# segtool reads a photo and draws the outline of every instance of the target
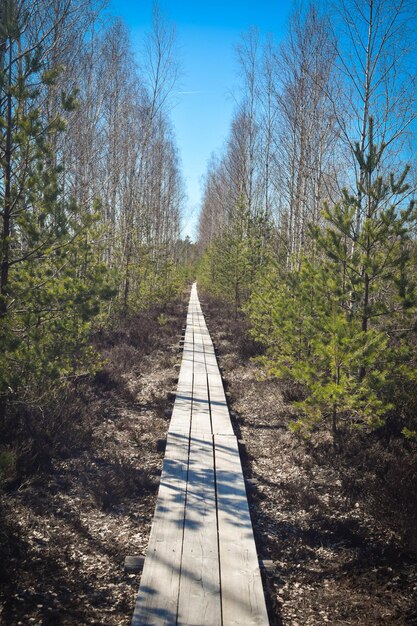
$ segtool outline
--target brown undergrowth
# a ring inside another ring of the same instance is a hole
[[[302,442],[289,432],[287,423],[296,416],[292,401],[298,399],[300,390],[271,381],[262,380],[250,357],[259,353],[261,347],[249,339],[247,323],[242,319],[236,319],[224,304],[205,296],[201,298],[203,311],[208,313],[208,326],[217,347],[230,393],[235,431],[245,443],[243,458],[246,477],[256,479],[255,488],[250,491],[250,505],[260,557],[274,561],[275,570],[265,578],[271,626],[318,626],[323,624],[368,626],[417,624],[417,568],[416,547],[417,507],[416,503],[417,471],[416,453],[404,442],[361,433],[346,441],[339,450],[334,450],[330,436],[318,432],[308,441]]]
[[[80,380],[53,406],[55,421],[40,455],[29,441],[20,452],[18,467],[4,486],[0,530],[1,623],[10,626],[21,624],[63,625],[84,624],[121,626],[130,622],[139,577],[123,573],[124,556],[145,552],[151,524],[163,454],[158,452],[157,441],[165,435],[168,426],[166,393],[174,386],[175,351],[170,347],[177,343],[185,317],[186,297],[161,317],[158,310],[122,322],[114,330],[101,332],[93,341],[108,362],[93,380]],[[208,325],[219,350],[234,413],[234,429],[246,444],[242,455],[245,475],[258,480],[249,497],[259,555],[274,562],[275,570],[264,578],[271,626],[365,625],[417,625],[417,570],[412,531],[415,512],[415,466],[412,455],[397,439],[388,442],[359,435],[337,453],[323,434],[303,443],[290,434],[286,425],[295,414],[291,404],[300,390],[261,380],[251,359],[261,348],[248,338],[245,320],[235,320],[223,303],[204,298],[202,302]],[[48,415],[39,415],[36,423],[40,429]]]
[[[31,424],[30,432],[14,437],[14,463],[3,485],[0,515],[0,566],[1,602],[0,623],[9,626],[32,623],[45,625],[88,624],[115,626],[130,623],[139,577],[123,573],[125,555],[143,553],[146,548],[153,514],[163,455],[158,449],[157,441],[165,436],[168,424],[165,412],[168,404],[167,393],[175,384],[175,349],[186,314],[187,293],[184,299],[164,311],[154,310],[118,322],[113,330],[104,330],[94,336],[93,344],[107,362],[94,378],[79,379],[49,405],[47,411],[32,412],[27,418]]]

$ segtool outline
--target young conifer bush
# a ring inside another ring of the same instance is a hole
[[[371,122],[369,134],[369,148],[365,157],[357,148],[356,157],[363,175],[356,196],[344,190],[340,202],[323,209],[323,224],[311,229],[311,254],[297,258],[290,267],[284,269],[272,263],[261,271],[247,308],[254,338],[266,347],[266,355],[260,359],[266,375],[295,381],[303,386],[306,398],[296,404],[301,416],[291,426],[294,431],[308,431],[316,427],[328,426],[336,439],[340,431],[363,426],[371,430],[382,426],[395,409],[395,393],[415,379],[414,359],[407,345],[415,345],[415,287],[412,254],[415,245],[412,238],[417,222],[417,216],[414,203],[407,200],[407,167],[398,177],[393,174],[384,177],[378,172],[384,145],[378,148],[373,142],[373,127]],[[403,434],[410,438],[416,437],[409,418],[402,426]]]

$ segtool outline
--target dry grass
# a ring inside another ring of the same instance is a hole
[[[92,378],[79,379],[39,413],[29,412],[24,419],[32,427],[13,438],[13,462],[6,472],[0,518],[0,540],[1,622],[8,626],[31,623],[54,626],[78,624],[122,625],[130,623],[139,577],[123,573],[125,555],[143,553],[146,547],[152,519],[163,455],[157,448],[157,440],[164,437],[168,426],[165,410],[168,406],[167,391],[172,388],[176,356],[170,347],[178,342],[185,315],[186,293],[183,300],[166,312],[163,326],[158,321],[160,310],[150,311],[129,319],[120,320],[113,330],[100,331],[93,339],[93,344],[106,359],[105,366]]]
[[[247,324],[242,320],[235,320],[224,304],[205,298],[205,304],[210,311],[210,330],[218,348],[230,392],[236,430],[245,442],[244,473],[257,480],[257,488],[251,492],[250,505],[259,555],[274,561],[276,571],[265,578],[271,626],[319,626],[323,624],[368,626],[417,624],[417,560],[415,552],[415,532],[417,517],[415,492],[417,487],[415,454],[405,442],[395,439],[388,443],[377,435],[367,436],[361,432],[339,449],[334,449],[330,435],[324,432],[316,433],[308,442],[298,439],[288,431],[288,424],[295,416],[293,401],[299,399],[302,390],[293,385],[262,380],[250,357],[259,353],[259,348],[247,350]]]

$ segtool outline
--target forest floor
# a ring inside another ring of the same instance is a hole
[[[175,387],[176,346],[185,320],[186,297],[163,316],[148,314],[125,322],[119,330],[104,333],[94,341],[108,361],[104,369],[93,381],[81,383],[76,393],[86,407],[92,436],[64,459],[55,459],[49,472],[41,472],[17,485],[13,480],[3,494],[0,534],[0,571],[2,591],[0,623],[9,626],[21,624],[128,626],[132,614],[140,577],[123,573],[124,556],[146,551],[162,463],[163,453],[158,451],[158,441],[167,433],[167,393]],[[369,508],[361,480],[351,479],[354,468],[332,449],[331,442],[324,439],[302,443],[288,432],[288,422],[295,416],[289,390],[259,378],[259,370],[249,358],[257,349],[247,336],[245,323],[234,318],[223,304],[202,297],[203,312],[207,312],[208,327],[217,346],[230,394],[235,432],[245,443],[243,461],[245,476],[258,480],[249,497],[259,555],[274,562],[275,570],[264,577],[271,626],[355,625],[360,626],[417,625],[417,557],[403,545],[391,524],[381,522]]]
[[[259,369],[250,358],[259,349],[247,334],[246,322],[233,319],[232,312],[214,300],[202,297],[202,309],[207,312],[207,323],[216,346],[228,389],[235,431],[244,443],[243,465],[246,477],[255,479],[255,488],[251,490],[250,505],[259,557],[273,561],[276,569],[264,577],[271,626],[320,626],[325,623],[334,626],[354,625],[359,626],[417,625],[417,553],[405,545],[387,512],[370,487],[375,468],[371,466],[384,458],[376,442],[365,457],[353,445],[344,451],[335,452],[331,440],[321,434],[309,441],[301,441],[289,431],[288,424],[297,415],[292,401],[297,391],[273,381],[262,380]],[[416,500],[411,485],[405,487],[411,500]],[[383,521],[378,516],[378,508],[384,509]],[[415,517],[410,530],[415,534]]]
[[[145,553],[152,521],[164,453],[158,450],[158,440],[165,437],[169,422],[165,414],[168,405],[167,392],[175,388],[176,374],[173,366],[178,359],[176,352],[186,314],[187,294],[184,301],[173,306],[165,313],[154,311],[125,321],[114,331],[105,331],[94,338],[94,345],[108,361],[103,370],[91,381],[82,381],[74,392],[82,406],[87,427],[79,448],[70,450],[66,458],[53,460],[51,469],[26,479],[17,486],[13,480],[3,494],[0,525],[0,624],[7,626],[34,624],[55,626],[68,625],[129,625],[132,616],[139,580],[137,575],[125,574],[123,568],[125,556]]]

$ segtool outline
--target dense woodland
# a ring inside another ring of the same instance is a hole
[[[295,3],[284,38],[278,43],[253,28],[242,36],[236,48],[239,85],[234,89],[235,111],[224,147],[212,156],[205,174],[197,244],[182,236],[181,216],[186,198],[170,110],[180,75],[174,28],[154,8],[153,27],[135,55],[129,32],[121,20],[109,16],[105,0],[0,0],[0,490],[13,496],[30,477],[50,472],[55,460],[74,456],[86,448],[93,428],[88,413],[91,393],[113,385],[106,359],[121,337],[134,338],[144,360],[157,342],[175,333],[167,323],[170,306],[186,299],[192,279],[214,311],[225,302],[244,338],[247,353],[259,379],[281,391],[291,403],[290,430],[297,446],[312,446],[342,470],[352,462],[352,485],[361,472],[373,485],[374,516],[385,511],[387,524],[415,551],[417,464],[417,208],[414,200],[417,189],[417,52],[416,48],[417,6],[414,0],[343,0]],[[0,556],[8,553],[9,530],[0,528]],[[112,365],[112,376],[125,384],[122,364]],[[124,343],[123,365],[133,366]]]
[[[90,346],[91,333],[122,315],[174,299],[184,280],[184,268],[179,262],[188,255],[189,241],[180,241],[180,214],[184,193],[177,151],[169,117],[169,99],[178,74],[173,27],[166,25],[155,8],[153,29],[142,43],[143,54],[140,67],[135,62],[127,30],[123,23],[106,15],[103,2],[92,0],[2,0],[0,42],[1,221],[0,334],[0,422],[12,438],[2,453],[2,465],[15,462],[14,439],[17,433],[30,435],[62,390],[76,378],[98,370],[101,357]]]
[[[286,381],[298,389],[299,418],[293,422],[292,429],[305,435],[314,430],[331,431],[335,444],[350,432],[361,429],[416,439],[416,276],[415,137],[416,97],[415,48],[416,4],[383,0],[357,1],[338,2],[328,14],[315,4],[294,11],[285,40],[277,45],[252,30],[244,36],[237,49],[241,80],[240,99],[223,152],[213,158],[207,171],[199,229],[202,258],[199,269],[200,281],[212,292],[233,302],[237,316],[242,310],[250,322],[252,336],[265,349],[259,360],[264,375]]]

